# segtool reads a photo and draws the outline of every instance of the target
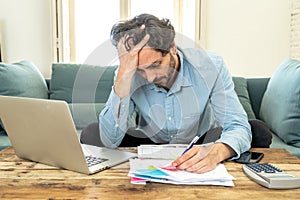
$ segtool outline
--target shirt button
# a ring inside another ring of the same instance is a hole
[[[172,119],[169,115],[168,120],[170,121]]]
[[[117,128],[120,126],[117,124],[114,126]]]
[[[126,107],[124,106],[126,105],[121,105],[122,108]]]

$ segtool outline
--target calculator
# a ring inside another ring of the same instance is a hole
[[[259,184],[268,188],[273,189],[285,189],[300,188],[300,178],[299,178],[287,173],[271,164],[267,163],[251,163],[247,164],[243,164],[243,170],[247,176],[254,181]]]

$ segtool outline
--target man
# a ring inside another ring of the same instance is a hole
[[[193,146],[191,149],[175,160],[172,164],[176,168],[198,173],[206,172],[215,168],[218,163],[230,158],[236,158],[251,147],[251,131],[246,114],[238,100],[231,77],[223,62],[222,58],[215,54],[206,52],[200,49],[181,49],[174,43],[175,31],[169,20],[161,19],[149,14],[142,14],[130,20],[115,24],[111,31],[111,39],[118,51],[120,64],[115,77],[115,82],[106,105],[99,117],[100,137],[101,141],[105,146],[113,148],[119,146],[129,128],[136,127],[135,122],[131,117],[137,108],[139,115],[144,119],[145,126],[138,126],[138,129],[155,143],[190,143],[196,135],[202,136],[208,131],[216,127],[222,127],[221,137],[212,145],[208,147]]]

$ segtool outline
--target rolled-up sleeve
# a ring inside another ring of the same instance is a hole
[[[215,142],[221,142],[228,145],[238,154],[231,159],[239,158],[240,154],[250,149],[252,137],[250,123],[249,125],[247,115],[242,106],[235,92],[234,88],[234,84],[232,78],[223,61],[222,57],[215,57],[213,62],[215,63],[218,74],[214,85],[212,89],[211,98],[211,103],[217,120],[223,129],[221,137]]]
[[[131,117],[134,109],[134,105],[129,96],[120,99],[120,97],[116,95],[113,88],[112,89],[109,98],[104,108],[99,116],[99,121],[100,137],[103,144],[107,147],[111,148],[115,148],[119,146],[123,139],[128,128],[135,126],[135,120]]]

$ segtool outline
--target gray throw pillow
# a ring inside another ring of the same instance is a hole
[[[300,147],[300,61],[291,59],[288,59],[280,65],[271,78],[268,85],[265,93],[263,97],[260,112],[260,116],[266,123],[271,129],[276,134],[286,143],[293,146]]]
[[[48,99],[48,89],[45,80],[42,75],[38,68],[32,63],[28,61],[21,61],[21,62],[9,64],[7,63],[0,63],[0,95],[11,96],[17,96],[26,97],[37,98]],[[0,127],[2,125],[0,119]]]
[[[247,81],[245,78],[239,77],[233,77],[233,81],[235,86],[235,90],[239,99],[239,100],[247,114],[249,120],[250,119],[254,119],[256,118],[250,102],[250,100],[247,85]]]

